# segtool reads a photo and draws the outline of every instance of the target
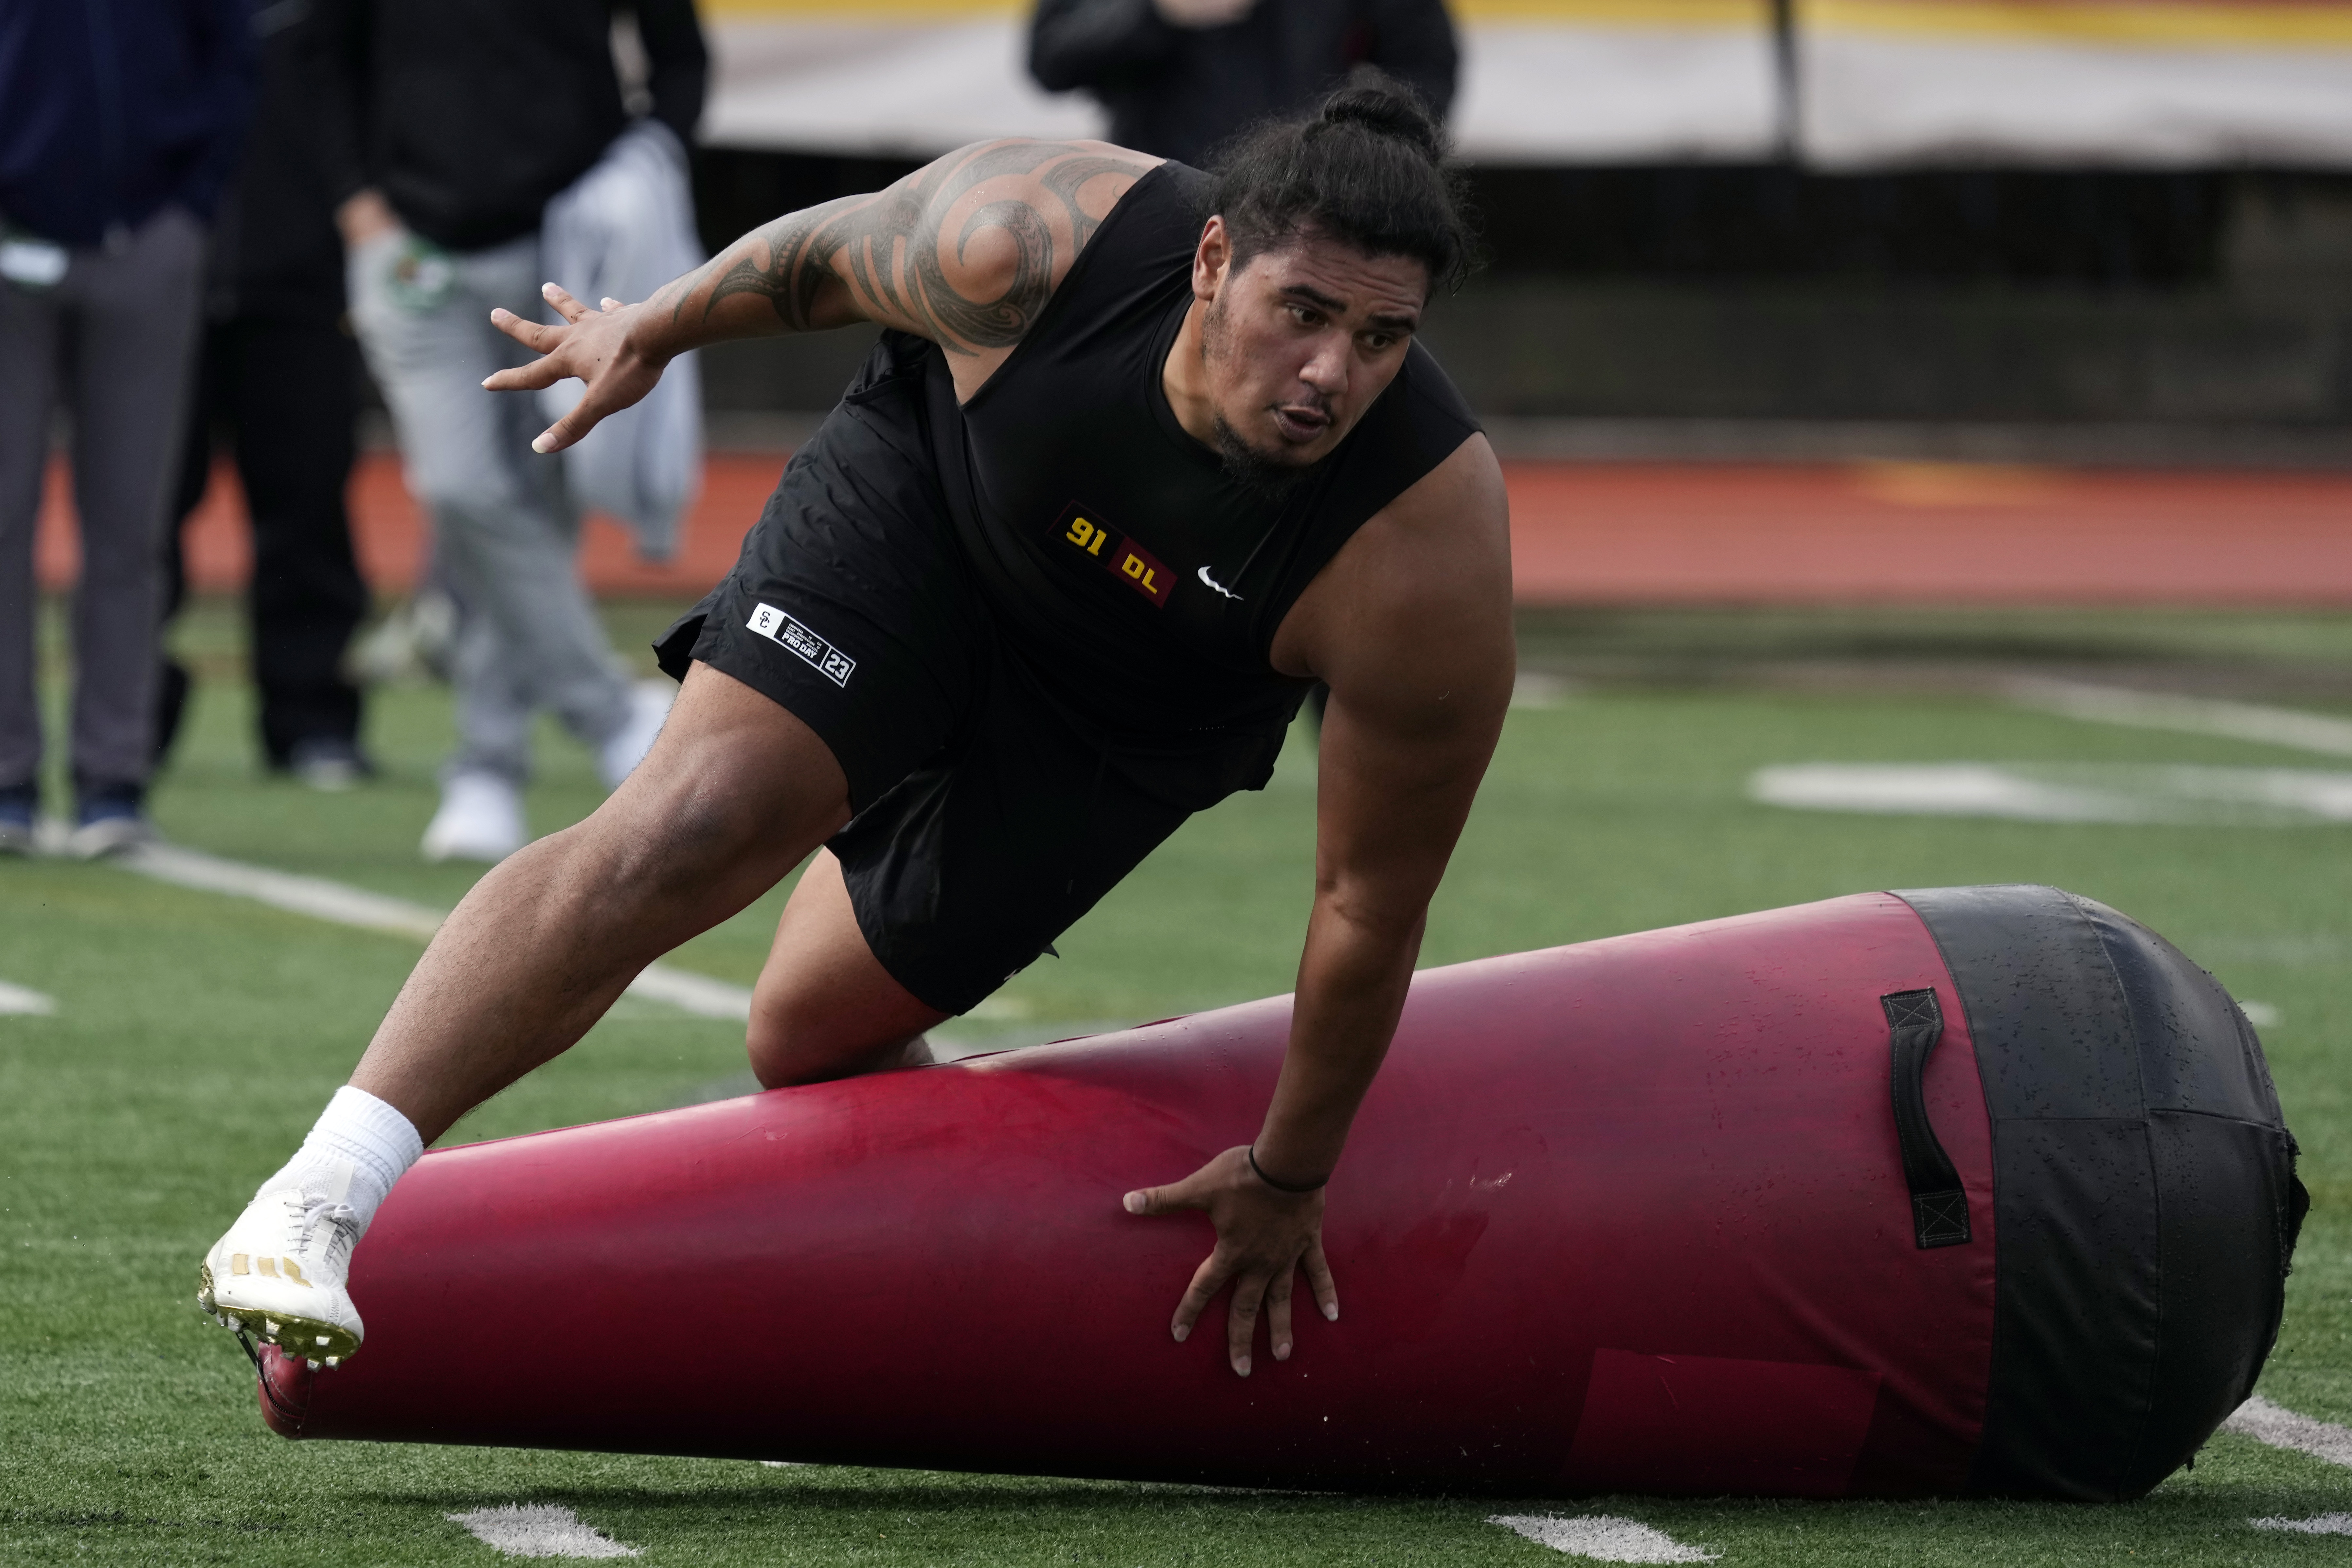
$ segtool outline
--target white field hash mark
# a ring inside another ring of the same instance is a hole
[[[2249,1524],[2257,1529],[2295,1532],[2315,1535],[2338,1535],[2352,1536],[2352,1513],[2331,1512],[2299,1521],[2277,1517],[2250,1518]]]
[[[46,1016],[54,1015],[57,1009],[55,999],[42,993],[0,980],[0,1016]]]
[[[1715,1562],[1721,1555],[1682,1543],[1662,1531],[1631,1519],[1607,1515],[1563,1516],[1548,1514],[1533,1516],[1491,1516],[1486,1522],[1509,1530],[1530,1541],[1567,1554],[1606,1563],[1674,1563]]]
[[[445,1516],[489,1546],[509,1556],[534,1558],[605,1559],[638,1556],[638,1549],[620,1543],[583,1521],[572,1509],[551,1504],[509,1504]]]
[[[2180,764],[1963,763],[1807,763],[1770,765],[1755,771],[1747,786],[1750,799],[1793,809],[1995,818],[2051,823],[2203,824],[2289,827],[2352,821],[2352,773],[2292,768],[2251,768]]]
[[[178,887],[249,899],[278,909],[335,923],[429,942],[445,918],[442,910],[328,880],[244,863],[172,845],[147,844],[114,858],[112,865]],[[747,988],[662,964],[650,964],[630,983],[628,993],[699,1016],[742,1021],[749,1019],[751,994]]]
[[[2225,737],[2333,756],[2352,756],[2352,719],[2242,702],[2053,679],[2030,679],[2015,682],[2010,689],[2011,699],[2021,706],[2087,721]]]
[[[2273,1447],[2296,1451],[2341,1466],[2352,1467],[2352,1429],[2294,1413],[2257,1395],[2251,1398],[2221,1424],[2221,1430],[2253,1438]]]

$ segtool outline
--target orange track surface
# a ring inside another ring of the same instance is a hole
[[[1755,604],[1888,601],[1998,604],[2352,605],[2352,475],[2068,471],[1916,464],[1799,467],[1519,463],[1508,465],[1517,594],[1523,603]],[[780,455],[713,454],[677,562],[657,568],[637,562],[623,530],[600,519],[590,522],[582,568],[598,594],[697,597],[728,570],[783,464]],[[354,523],[363,571],[381,591],[412,584],[425,553],[425,525],[389,455],[369,454],[352,486]],[[250,569],[240,493],[225,465],[191,533],[191,575],[200,590],[235,589]],[[71,583],[77,564],[64,472],[53,467],[37,545],[40,580],[53,589]]]

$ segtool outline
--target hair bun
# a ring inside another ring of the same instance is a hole
[[[1445,150],[1440,125],[1415,92],[1373,68],[1359,68],[1349,85],[1327,96],[1320,108],[1319,120],[1328,124],[1360,124],[1375,133],[1407,142],[1433,163],[1442,160]]]

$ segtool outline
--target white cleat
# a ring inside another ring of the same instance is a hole
[[[359,1349],[364,1330],[346,1288],[350,1258],[361,1232],[356,1211],[337,1197],[309,1198],[297,1187],[257,1195],[200,1265],[198,1305],[226,1325],[239,1328],[294,1356],[337,1364]]]
[[[629,716],[622,727],[602,745],[598,753],[598,773],[608,789],[617,788],[650,750],[672,706],[677,688],[670,680],[639,682],[631,689]]]
[[[438,862],[455,859],[497,863],[521,847],[528,839],[520,789],[507,778],[488,773],[460,773],[443,784],[441,803],[422,840],[421,850],[425,860]]]

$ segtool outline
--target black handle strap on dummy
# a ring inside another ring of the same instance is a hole
[[[1943,1023],[1934,990],[1924,989],[1885,994],[1880,999],[1891,1031],[1893,1112],[1905,1178],[1910,1194],[1917,1247],[1925,1249],[1969,1243],[1971,1234],[1966,1194],[1957,1170],[1936,1136],[1924,1102],[1924,1072],[1930,1053],[1940,1037]]]

